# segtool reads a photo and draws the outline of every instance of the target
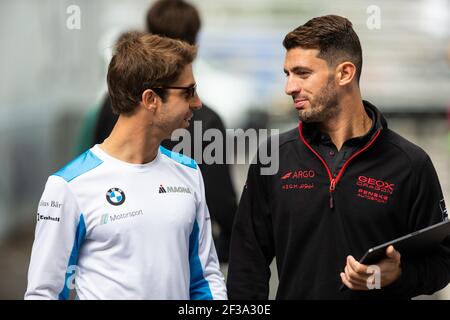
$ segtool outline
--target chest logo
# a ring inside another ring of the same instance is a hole
[[[125,200],[125,194],[121,189],[117,188],[112,188],[108,190],[106,194],[106,199],[111,205],[118,206],[123,204]]]
[[[394,191],[395,187],[393,183],[388,182],[378,179],[370,177],[363,176],[359,176],[356,183],[358,187],[357,196],[361,198],[381,203],[387,203],[387,202]]]
[[[157,193],[182,193],[191,194],[191,189],[190,191],[189,187],[179,186],[164,186],[161,184],[159,188],[159,192]]]
[[[298,170],[296,171],[290,171],[284,174],[281,178],[281,180],[294,179],[303,179],[314,178],[315,176],[315,171],[313,170]]]
[[[306,190],[314,188],[314,183],[310,179],[315,178],[315,171],[306,169],[307,170],[295,170],[289,171],[280,177],[281,182],[281,186],[282,190],[297,190],[306,189]]]

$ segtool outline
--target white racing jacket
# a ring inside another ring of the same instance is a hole
[[[38,208],[36,230],[29,269],[26,299],[68,299],[70,289],[75,289],[78,299],[227,299],[226,290],[212,239],[210,218],[206,202],[202,176],[194,160],[160,147],[158,154],[152,162],[142,165],[126,163],[109,156],[97,145],[78,157],[56,173],[49,177]]]

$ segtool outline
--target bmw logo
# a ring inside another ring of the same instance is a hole
[[[118,206],[124,203],[125,199],[125,194],[121,189],[117,188],[112,188],[108,190],[106,194],[106,198],[107,200],[111,205]]]

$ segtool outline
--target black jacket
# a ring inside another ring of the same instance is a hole
[[[231,178],[229,166],[226,164],[212,164],[198,163],[203,176],[207,203],[212,220],[217,223],[220,229],[218,233],[213,234],[218,256],[220,262],[228,262],[228,253],[230,244],[231,230],[237,206],[236,196]],[[94,133],[93,144],[101,143],[109,136],[119,116],[112,113],[110,97],[106,97],[102,105],[96,124]],[[201,109],[195,111],[191,120],[192,125],[195,121],[202,121],[202,136],[207,129],[214,128],[220,130],[225,138],[225,128],[221,119],[217,113],[204,104]],[[179,142],[174,142],[170,140],[164,140],[161,145],[170,150]],[[187,128],[191,136],[191,151],[194,151],[194,126],[191,125]],[[212,142],[203,142],[202,151]],[[184,155],[191,157],[191,154]],[[226,154],[224,149],[223,154]]]
[[[359,259],[369,248],[438,222],[444,220],[443,196],[436,172],[429,157],[423,150],[387,128],[386,122],[376,108],[365,102],[376,114],[378,128],[366,144],[349,157],[337,175],[333,176],[320,155],[312,148],[303,134],[302,125],[279,136],[279,171],[276,175],[264,176],[260,174],[261,165],[257,162],[250,166],[246,185],[241,199],[232,234],[228,280],[228,294],[230,299],[268,299],[268,282],[270,275],[269,265],[275,256],[280,280],[276,299],[326,299],[409,298],[422,294],[430,294],[446,286],[450,280],[450,237],[441,248],[440,252],[412,261],[402,256],[402,275],[399,281],[383,289],[366,292],[350,291],[340,292],[340,275],[350,254]]]

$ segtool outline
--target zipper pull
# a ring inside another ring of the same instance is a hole
[[[335,182],[336,182],[334,178],[333,178],[330,183],[330,190],[329,188],[330,196],[330,208],[333,209],[334,207],[334,201],[333,194],[335,190]]]

